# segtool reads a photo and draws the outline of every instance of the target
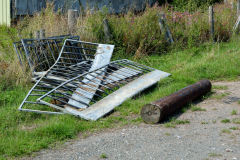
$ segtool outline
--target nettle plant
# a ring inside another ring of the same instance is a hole
[[[80,15],[77,21],[77,28],[75,34],[79,35],[82,40],[100,43],[110,43],[115,45],[115,57],[132,57],[138,59],[147,55],[154,54],[160,55],[172,49],[176,49],[193,48],[198,46],[207,42],[212,42],[210,31],[208,5],[197,4],[200,6],[193,9],[190,7],[181,8],[173,4],[171,5],[167,3],[160,6],[157,3],[151,7],[147,5],[146,9],[142,12],[135,12],[133,7],[127,12],[123,12],[120,14],[112,14],[113,12],[109,8],[111,7],[104,7],[100,10],[92,10],[88,8],[85,8],[84,12]],[[54,12],[53,8],[53,4],[48,4],[46,9],[45,9],[40,13],[28,18],[26,23],[22,26],[22,32],[26,34],[35,30],[44,29],[46,30],[47,36],[54,36],[68,33],[67,18],[67,14],[59,14],[58,12]],[[232,8],[232,5],[228,3],[217,3],[213,6],[214,10],[214,39],[219,42],[224,41],[228,41],[232,36],[232,27],[237,19],[236,12],[236,8]],[[162,12],[165,14],[166,19],[174,41],[174,45],[169,44],[166,40],[164,35],[161,31],[159,25],[159,18],[156,14]],[[102,24],[106,17],[108,20],[111,33],[110,41],[106,42],[104,32],[104,28]],[[206,4],[210,4],[213,2],[208,0]],[[191,1],[186,1],[190,5]]]

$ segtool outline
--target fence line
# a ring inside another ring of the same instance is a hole
[[[73,34],[80,34],[80,38],[84,40],[87,40],[98,43],[104,43],[109,42],[114,35],[118,31],[112,30],[111,30],[111,25],[114,25],[123,23],[130,24],[125,26],[124,27],[128,28],[131,32],[128,33],[132,33],[136,27],[134,26],[138,25],[139,21],[137,20],[133,20],[135,21],[109,21],[108,23],[110,27],[110,30],[109,28],[107,29],[113,33],[108,33],[108,37],[106,40],[106,33],[104,33],[104,23],[94,25],[90,26],[76,27],[75,26]],[[201,23],[199,30],[204,29],[207,24],[209,24],[208,20],[209,13],[208,15],[206,11],[204,12],[197,12],[197,14],[190,14],[187,12],[182,13],[180,12],[165,12],[167,19],[168,23],[170,23],[169,28],[172,32],[176,29],[177,23],[181,24],[181,26],[179,27],[185,26],[186,28],[190,28],[193,23],[197,23]],[[21,35],[20,31],[24,30],[23,29],[19,29],[19,31],[18,35],[8,39],[4,39],[0,40],[0,43],[4,41],[15,39],[16,41],[22,38],[24,39],[33,37],[33,34],[25,34]],[[45,32],[45,36],[47,37],[56,36],[62,34],[68,34],[68,27],[64,30],[55,32]],[[215,14],[215,17],[212,16],[212,20],[210,20],[211,24],[215,23],[215,25],[219,25],[223,21],[220,19]],[[236,19],[233,17],[237,16],[235,14],[235,12],[239,10],[236,10],[235,9],[231,12],[235,15],[223,15],[226,16],[232,16],[230,21],[229,22],[228,26],[233,26],[234,23]],[[147,24],[149,26],[142,26],[147,29],[153,25],[156,25],[158,22],[153,21]],[[216,12],[220,10],[225,10],[230,8],[220,8],[223,6],[221,6],[217,8],[213,7],[212,10]],[[218,31],[213,32],[213,25],[210,30],[212,34],[212,38],[215,34],[218,34]],[[187,32],[190,32],[186,29],[182,29],[181,31],[183,35]],[[226,27],[227,31],[231,31],[231,27]],[[196,18],[197,19],[198,19],[201,18],[200,22],[197,22]],[[240,0],[238,0],[238,4],[240,4]],[[175,36],[173,33],[173,40]],[[159,25],[159,29],[160,31],[160,27]],[[89,32],[92,31],[94,32]]]

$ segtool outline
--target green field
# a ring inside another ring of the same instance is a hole
[[[15,157],[29,155],[33,152],[43,148],[53,147],[62,142],[77,137],[78,134],[83,134],[89,132],[100,131],[105,128],[109,128],[134,123],[142,123],[142,119],[139,115],[142,106],[150,102],[168,95],[202,79],[208,79],[212,81],[219,81],[223,80],[230,81],[235,81],[239,80],[240,70],[240,64],[239,66],[240,57],[239,38],[236,38],[227,43],[208,44],[193,50],[173,51],[165,55],[157,56],[159,55],[146,56],[137,62],[172,74],[172,76],[159,82],[154,86],[145,91],[133,98],[128,100],[114,110],[115,111],[106,117],[94,122],[88,121],[69,115],[49,115],[30,113],[19,112],[18,108],[20,104],[33,84],[28,83],[24,85],[20,85],[8,88],[4,87],[0,87],[0,158]]]
[[[67,15],[59,15],[52,10],[52,5],[48,4],[47,8],[41,14],[37,14],[32,17],[27,17],[15,27],[0,26],[0,159],[5,159],[25,156],[34,154],[34,152],[44,148],[50,148],[58,146],[67,140],[76,138],[80,135],[87,136],[89,132],[94,132],[118,126],[143,123],[139,113],[143,105],[166,96],[179,90],[200,80],[205,79],[212,81],[239,81],[240,69],[240,37],[231,31],[236,19],[236,9],[232,10],[230,5],[220,4],[215,4],[215,37],[216,43],[213,43],[209,35],[208,12],[204,11],[209,6],[204,6],[194,10],[194,14],[181,9],[176,8],[168,4],[160,7],[156,5],[148,8],[141,14],[136,15],[130,12],[128,14],[116,15],[109,15],[109,11],[105,9],[92,13],[86,11],[85,15],[78,19],[77,27],[84,27],[85,31],[79,30],[75,33],[84,41],[99,42],[104,38],[102,19],[108,18],[111,32],[111,44],[115,45],[113,60],[121,58],[126,58],[137,62],[172,74],[173,75],[162,80],[155,85],[134,97],[126,101],[107,116],[95,122],[85,120],[69,115],[50,115],[31,113],[19,112],[18,108],[26,95],[33,85],[30,81],[31,75],[23,72],[18,62],[18,60],[13,48],[13,41],[19,41],[17,29],[21,29],[18,34],[25,35],[24,38],[31,38],[34,31],[44,28],[48,37],[53,36],[66,34],[67,28]],[[159,28],[157,13],[164,11],[175,43],[171,45],[167,43]],[[170,127],[179,123],[188,123],[186,122],[174,121],[173,125],[168,122],[161,122]],[[182,111],[186,111],[192,105],[188,105]],[[192,107],[192,111],[202,109]],[[207,98],[206,94],[202,99]]]

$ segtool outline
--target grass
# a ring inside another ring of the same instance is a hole
[[[83,135],[83,138],[87,138],[88,136],[85,132]]]
[[[234,130],[238,130],[238,127],[231,127],[230,129]]]
[[[206,111],[206,109],[202,109],[201,107],[197,107],[195,106],[191,108],[191,111]]]
[[[232,115],[236,115],[237,114],[237,110],[233,110],[231,113]]]
[[[209,123],[204,121],[202,122],[200,123],[202,124],[207,124]]]
[[[178,124],[189,124],[191,122],[187,120],[176,120],[175,123]]]
[[[232,120],[233,122],[234,123],[239,124],[240,122],[240,118],[236,118]]]
[[[104,153],[100,155],[100,158],[105,158],[103,159],[107,158],[107,155]]]
[[[222,99],[222,98],[227,96],[231,93],[222,93],[220,94],[219,94],[211,96],[211,98],[216,99]]]
[[[187,120],[178,120],[174,117],[173,116],[170,120],[170,122],[165,123],[164,126],[168,128],[175,128],[177,124],[188,124],[191,122]]]
[[[184,113],[188,110],[191,109],[192,112],[197,111],[206,111],[206,109],[203,109],[200,107],[195,106],[193,103],[190,103],[185,106],[187,107],[183,107],[181,110],[182,113]],[[207,95],[203,95],[202,98],[203,100],[207,98],[209,96]]]
[[[194,104],[192,103],[188,103],[187,105],[181,108],[181,112],[184,113],[188,111],[188,110],[194,106]]]
[[[95,122],[85,120],[68,115],[49,115],[19,112],[18,113],[17,109],[28,92],[32,85],[33,84],[20,85],[13,87],[1,87],[0,98],[0,145],[0,154],[9,157],[16,157],[30,154],[33,152],[43,148],[47,148],[57,142],[75,138],[78,133],[83,133],[90,130],[99,131],[106,128],[111,128],[116,126],[142,122],[141,118],[131,120],[130,116],[138,114],[141,109],[142,105],[151,102],[175,92],[185,87],[202,79],[219,80],[237,80],[240,73],[240,67],[238,64],[240,58],[237,40],[227,43],[221,43],[214,46],[209,45],[208,47],[201,48],[201,52],[195,55],[191,55],[191,49],[187,50],[172,52],[165,55],[154,55],[145,57],[137,62],[158,69],[171,73],[172,76],[160,81],[153,87],[141,93],[141,97],[137,97],[126,101],[119,107],[115,108],[116,117],[112,114]],[[225,51],[231,48],[235,48],[237,51],[226,56]],[[172,127],[177,124],[169,123],[165,125]],[[236,123],[240,122],[236,119]]]
[[[224,119],[219,122],[227,124],[225,123],[231,123],[231,120],[229,119]]]
[[[168,128],[175,128],[176,126],[176,124],[171,123],[173,122],[168,122],[167,124],[166,122],[164,126]]]
[[[212,157],[219,156],[223,156],[221,154],[213,153],[209,153],[209,156]]]
[[[228,86],[214,85],[213,84],[212,89],[226,90],[228,89]]]
[[[164,134],[169,136],[171,134],[167,132]]]
[[[182,109],[181,107],[181,112],[184,113],[188,111],[188,108],[184,107]]]
[[[223,80],[230,81],[239,80],[240,70],[239,62],[240,58],[239,37],[234,38],[227,43],[217,43],[214,45],[207,43],[206,41],[197,47],[185,46],[185,50],[174,49],[170,50],[164,50],[158,42],[163,42],[157,37],[148,37],[149,42],[155,38],[156,42],[151,46],[160,47],[160,49],[153,50],[145,55],[137,59],[127,52],[131,46],[135,46],[134,53],[139,49],[139,44],[136,39],[140,39],[137,34],[132,34],[126,32],[123,36],[127,42],[123,44],[129,47],[123,48],[121,40],[118,45],[115,41],[116,48],[113,59],[120,57],[126,57],[131,60],[134,60],[144,65],[164,71],[173,75],[160,81],[154,86],[141,93],[141,96],[126,100],[122,105],[114,109],[114,114],[111,114],[97,121],[88,121],[69,115],[46,115],[42,114],[18,112],[18,108],[26,95],[33,84],[29,83],[28,78],[21,72],[21,68],[18,64],[12,45],[9,47],[7,46],[9,42],[0,43],[4,50],[4,54],[0,56],[0,61],[7,62],[12,65],[2,72],[0,67],[0,126],[0,159],[7,157],[11,159],[22,156],[29,155],[34,152],[44,148],[54,147],[57,142],[62,142],[67,140],[76,138],[79,133],[84,133],[87,131],[100,131],[106,128],[111,128],[124,125],[142,123],[141,117],[136,119],[131,117],[136,117],[139,113],[143,105],[173,93],[202,79],[207,79],[217,81]],[[38,29],[42,25],[39,23],[31,23],[29,27],[22,31],[28,33],[27,31]],[[171,127],[175,126],[177,122],[181,124],[188,123],[187,121],[177,121],[164,124]],[[46,29],[46,32],[52,32],[55,28],[60,29],[57,25],[58,20],[54,25]],[[152,31],[151,35],[160,36],[159,25],[156,32]],[[235,119],[233,123],[240,123],[240,119]],[[46,18],[47,22],[51,23],[52,19]],[[146,16],[143,22],[145,26],[147,17]],[[82,39],[88,41],[84,35]],[[227,51],[235,49],[230,53]],[[131,15],[125,15],[126,18]],[[146,37],[147,33],[142,35]],[[165,47],[169,45],[164,43]],[[138,30],[139,34],[142,31]],[[133,37],[126,37],[130,35]],[[56,16],[53,21],[58,17]]]
[[[230,135],[231,131],[228,129],[223,129],[222,132],[225,133],[229,133]]]

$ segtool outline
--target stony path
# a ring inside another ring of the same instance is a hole
[[[240,98],[240,89],[239,91],[240,82],[215,82],[214,85],[228,86],[228,90],[214,89],[217,95],[228,93],[230,94],[221,99],[207,99],[195,105],[207,110],[205,111],[194,111],[189,110],[184,113],[178,113],[174,115],[179,120],[186,120],[190,121],[190,124],[179,124],[174,128],[166,128],[163,123],[155,125],[143,124],[136,126],[125,126],[124,128],[114,129],[110,129],[103,132],[92,135],[84,139],[80,139],[76,141],[72,142],[59,149],[43,150],[37,153],[37,156],[25,158],[23,159],[57,159],[55,160],[64,159],[72,160],[79,159],[87,160],[104,159],[100,157],[106,155],[107,159],[137,159],[142,160],[155,159],[166,160],[168,159],[175,160],[216,159],[222,160],[225,159],[229,160],[234,159],[240,160],[240,123],[221,123],[220,121],[224,119],[230,119],[231,121],[236,118],[240,118],[240,104],[237,103]],[[236,115],[230,114],[234,110],[238,111]],[[232,127],[239,128],[235,130],[229,128]]]

